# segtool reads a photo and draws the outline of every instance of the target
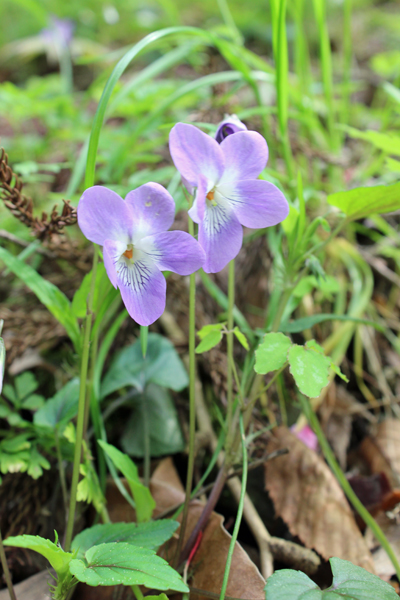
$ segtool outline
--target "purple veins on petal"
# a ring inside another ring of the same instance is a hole
[[[104,265],[112,285],[120,289],[123,301],[131,317],[141,325],[149,325],[159,318],[165,309],[166,295],[166,281],[161,271],[168,269],[184,275],[190,274],[201,267],[205,259],[204,251],[198,242],[187,233],[179,231],[167,231],[173,221],[175,206],[172,197],[161,185],[149,183],[129,193],[125,201],[115,193],[101,186],[95,186],[85,191],[80,200],[78,207],[78,223],[85,236],[92,241],[103,246]]]
[[[238,132],[248,130],[245,124],[241,122],[235,114],[232,115],[226,115],[223,121],[219,123],[215,136],[216,142],[220,143],[227,137],[233,134]]]

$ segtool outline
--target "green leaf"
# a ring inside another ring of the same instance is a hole
[[[101,514],[102,511],[105,505],[105,500],[98,477],[91,460],[92,459],[85,455],[85,464],[80,464],[80,472],[83,477],[79,482],[77,489],[77,501],[83,501],[88,503],[92,503],[97,513]]]
[[[51,465],[48,460],[43,456],[39,452],[35,446],[30,453],[27,473],[34,479],[37,479],[43,475],[43,469],[49,470]]]
[[[332,369],[335,373],[337,375],[348,384],[349,380],[345,374],[343,374],[339,366],[332,362],[331,363],[331,367]]]
[[[323,591],[304,573],[288,569],[284,569],[277,571],[269,578],[265,587],[266,600],[313,600],[397,600],[398,596],[393,587],[368,571],[347,561],[337,558],[331,558],[330,562],[333,574],[333,581],[331,587]]]
[[[146,548],[140,548],[128,543],[106,543],[94,547],[88,550],[85,555],[86,560],[74,559],[70,561],[70,572],[79,580],[92,586],[105,585],[143,585],[150,589],[169,590],[188,592],[189,588],[184,583],[178,573],[168,565],[166,561],[156,555],[154,551]]]
[[[71,548],[72,552],[77,551],[76,558],[83,558],[86,551],[93,547],[104,543],[117,542],[126,542],[138,546],[156,550],[160,546],[172,537],[174,533],[179,526],[178,522],[168,519],[155,520],[145,523],[118,523],[98,524],[83,531],[74,538]]]
[[[5,249],[0,246],[0,258],[5,264],[38,298],[65,329],[74,345],[75,349],[79,353],[81,345],[80,331],[76,317],[72,314],[71,304],[67,297],[54,285],[39,275],[37,271],[21,260],[14,256]]]
[[[221,323],[213,324],[206,325],[200,329],[197,333],[198,337],[202,340],[203,339],[212,332],[219,331],[223,330],[227,323],[226,321]]]
[[[361,131],[352,127],[344,125],[340,125],[342,130],[343,128],[350,137],[364,140],[371,143],[377,148],[389,154],[400,155],[400,136],[392,133],[383,133],[372,130]]]
[[[143,391],[147,383],[153,383],[179,392],[188,385],[188,375],[172,343],[167,338],[151,332],[148,336],[148,342],[146,358],[144,360],[139,339],[134,344],[123,349],[116,357],[103,381],[101,388],[101,394],[102,398],[121,388],[131,386]]]
[[[329,195],[327,199],[329,204],[338,208],[343,212],[352,220],[364,218],[370,215],[378,213],[386,213],[400,209],[400,182],[392,185],[357,188],[345,192],[341,192]]]
[[[21,401],[34,392],[38,387],[38,383],[33,373],[29,371],[27,371],[15,378],[14,384],[17,396],[20,401]]]
[[[136,505],[136,512],[138,522],[148,521],[150,519],[156,504],[149,489],[140,482],[137,467],[129,457],[113,446],[98,439],[98,443],[111,460],[116,468],[121,471],[127,481]]]
[[[33,394],[27,398],[22,402],[21,408],[28,410],[30,410],[35,411],[39,409],[44,405],[45,401],[44,397],[37,394]]]
[[[121,440],[122,449],[129,455],[140,457],[144,457],[146,431],[150,439],[150,456],[169,455],[183,450],[185,443],[181,430],[178,415],[173,401],[168,391],[150,383],[144,393],[135,397],[132,412]]]
[[[238,340],[241,345],[248,351],[250,350],[249,345],[246,336],[241,332],[237,326],[236,326],[233,331],[234,334]]]
[[[255,366],[254,368],[257,373],[264,374],[281,368],[287,361],[288,350],[292,345],[291,339],[281,333],[267,333],[255,353],[256,357]]]
[[[32,550],[40,554],[46,558],[57,573],[61,574],[67,570],[73,554],[65,552],[61,547],[50,541],[39,536],[25,535],[20,535],[22,536],[9,537],[4,541],[4,545],[7,546],[19,547]]]
[[[346,315],[327,314],[318,314],[298,319],[291,322],[286,322],[281,324],[280,329],[282,332],[293,333],[303,332],[304,330],[309,329],[315,325],[327,321],[349,321],[361,324],[369,325],[374,327],[379,331],[384,331],[384,327],[373,321],[353,317]]]
[[[70,381],[52,398],[46,401],[43,407],[36,412],[34,416],[34,423],[41,426],[48,427],[53,429],[57,427],[62,428],[76,416],[78,410],[79,394],[79,379],[75,378]]]
[[[294,345],[289,349],[288,358],[291,372],[300,391],[307,396],[313,398],[319,396],[322,390],[329,382],[329,374],[331,363],[330,358],[322,354],[323,350],[313,339],[304,346]]]
[[[72,302],[72,310],[74,315],[78,318],[83,318],[86,316],[87,308],[87,301],[91,286],[92,276],[92,270],[84,277],[80,286],[74,295]],[[99,298],[102,298],[109,283],[108,277],[103,263],[99,263],[97,267],[93,303],[93,312],[97,314]]]
[[[306,575],[302,572],[288,569],[281,569],[270,576],[265,587],[266,596],[266,600],[298,600],[321,600],[322,594],[319,587]]]
[[[212,331],[203,337],[200,343],[196,348],[195,352],[199,354],[203,353],[208,351],[220,343],[223,335],[222,332],[217,330],[218,331]]]

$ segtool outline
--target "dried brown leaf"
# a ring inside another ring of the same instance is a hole
[[[366,535],[367,543],[372,552],[373,559],[377,575],[382,579],[388,581],[395,575],[395,570],[391,561],[384,549],[379,544],[376,540],[371,530],[367,528]],[[377,522],[386,536],[398,560],[400,561],[400,522],[399,515],[395,518],[390,518],[385,514],[382,513],[376,517]]]
[[[400,483],[400,419],[392,418],[383,420],[377,427],[377,431],[373,439],[390,465],[393,485],[398,487]]]
[[[219,596],[231,537],[223,526],[224,517],[213,512],[205,529],[198,549],[190,565],[189,574],[193,577],[188,581],[191,587],[211,592]],[[263,589],[265,585],[265,581],[255,565],[240,545],[236,543],[232,563],[227,591],[227,595],[245,599],[262,600],[266,597]],[[155,515],[159,514],[168,508],[184,501],[185,494],[178,475],[171,459],[164,459],[152,475],[150,488],[156,503]],[[135,519],[134,511],[121,496],[114,486],[110,485],[107,491],[107,497],[109,514],[112,521],[131,521]],[[199,501],[193,501],[190,505],[184,543],[186,542],[199,519],[205,505]],[[169,560],[174,556],[176,547],[176,538],[167,545],[163,556]],[[210,600],[198,594],[190,593],[197,600]]]
[[[358,528],[351,510],[342,490],[325,462],[285,427],[275,428],[268,445],[268,452],[287,447],[290,453],[265,464],[266,487],[273,501],[276,512],[287,524],[292,534],[299,537],[306,546],[314,549],[326,559],[335,556],[352,562],[374,573],[372,557]]]

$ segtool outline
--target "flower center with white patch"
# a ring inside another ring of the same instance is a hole
[[[207,205],[209,208],[217,206],[217,202],[214,197],[215,193],[215,188],[212,189],[212,190],[208,192],[206,196],[207,204]]]
[[[133,244],[128,244],[126,249],[121,256],[121,259],[124,255],[129,261],[133,262],[133,254],[134,248]]]

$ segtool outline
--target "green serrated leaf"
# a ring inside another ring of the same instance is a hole
[[[156,550],[160,546],[172,537],[174,533],[179,526],[178,522],[168,519],[160,519],[160,520],[137,524],[133,523],[118,523],[98,524],[83,531],[74,538],[71,548],[72,551],[77,551],[77,558],[83,559],[86,551],[93,547],[104,543],[119,542],[126,542],[138,546]]]
[[[40,275],[30,266],[11,254],[4,248],[0,247],[0,258],[13,273],[22,280],[25,285],[31,290],[53,315],[66,330],[78,353],[80,351],[81,343],[80,333],[77,321],[71,310],[71,304],[66,296],[60,291],[58,287],[49,282]]]
[[[89,503],[92,503],[96,511],[100,514],[105,504],[105,500],[96,471],[93,467],[91,460],[86,455],[85,457],[85,464],[80,464],[80,472],[83,477],[79,482],[77,489],[77,500]],[[87,454],[87,449],[85,449],[85,455]]]
[[[208,351],[220,343],[223,335],[221,331],[216,330],[211,332],[204,336],[200,343],[196,348],[195,352],[199,354],[203,353]]]
[[[378,213],[386,213],[400,209],[400,182],[392,185],[385,185],[352,189],[348,191],[336,193],[328,196],[328,203],[338,208],[348,216],[352,220],[364,218],[370,215]]]
[[[323,591],[307,576],[303,572],[287,569],[283,569],[276,572],[269,578],[265,587],[266,600],[313,600],[396,600],[398,597],[393,587],[376,576],[362,568],[342,559],[331,557],[330,562],[333,574],[333,581],[331,587]]]
[[[288,351],[292,344],[291,340],[285,335],[281,333],[267,333],[255,352],[256,358],[254,369],[258,374],[264,374],[281,368],[287,361]]]
[[[226,325],[227,321],[222,323],[212,324],[206,325],[200,329],[197,333],[198,336],[201,340],[212,332],[219,331],[223,330]]]
[[[102,398],[121,388],[131,386],[143,391],[148,383],[153,383],[179,392],[188,385],[188,376],[183,364],[172,343],[166,338],[157,334],[149,333],[146,359],[143,358],[141,347],[139,340],[132,345],[125,348],[117,355],[103,381],[101,388],[101,394]]]
[[[143,585],[150,589],[182,591],[187,593],[189,589],[184,583],[178,573],[168,565],[168,563],[148,548],[140,548],[128,543],[106,543],[94,547],[88,550],[85,555],[86,560],[74,559],[70,561],[70,572],[79,580],[92,586],[105,585]]]
[[[234,334],[238,340],[241,345],[248,351],[250,350],[249,345],[246,336],[240,331],[238,327],[235,327],[233,331]]]
[[[313,398],[319,396],[322,390],[329,382],[329,372],[331,363],[331,359],[325,356],[308,342],[306,346],[293,345],[289,350],[288,355],[290,370],[300,391],[307,396]]]
[[[43,473],[43,469],[50,470],[50,464],[48,460],[43,456],[39,452],[35,446],[30,453],[27,473],[34,479],[38,479]]]
[[[138,522],[148,521],[150,519],[156,504],[149,489],[140,482],[137,468],[133,461],[126,455],[113,446],[98,439],[98,443],[111,460],[116,468],[122,472],[128,483],[135,502],[137,518]]]
[[[25,535],[10,537],[4,540],[4,545],[7,546],[19,547],[32,550],[40,554],[46,558],[57,573],[61,574],[68,570],[68,567],[73,554],[65,552],[61,547],[50,541],[39,536]]]

